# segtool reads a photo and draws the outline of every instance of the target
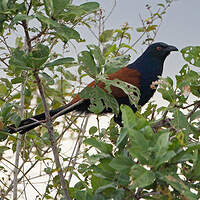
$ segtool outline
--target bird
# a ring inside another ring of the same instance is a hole
[[[162,74],[163,70],[164,62],[167,56],[173,51],[179,51],[175,46],[169,45],[163,42],[157,42],[149,45],[142,55],[136,59],[133,63],[121,68],[115,72],[107,76],[107,79],[110,80],[118,79],[126,82],[135,86],[139,89],[140,93],[140,97],[137,105],[143,106],[147,103],[156,91],[156,87],[151,87],[152,83],[157,81]],[[79,92],[69,103],[56,109],[48,111],[52,118],[56,118],[62,115],[69,113],[73,111],[86,112],[90,112],[88,109],[90,105],[90,99],[81,99]],[[30,118],[22,120],[17,128],[13,124],[5,128],[11,134],[18,132],[21,134],[23,134],[42,124],[39,122],[44,122],[45,118],[45,113],[41,113]],[[117,87],[111,86],[111,94],[117,101],[119,105],[124,104],[130,106],[135,113],[138,109],[128,101],[129,99],[126,93],[121,89]],[[100,81],[97,83],[93,81],[85,87],[93,87],[97,86],[107,92],[105,88],[105,83]],[[117,114],[119,115],[114,115],[115,122],[122,126],[123,126],[121,117],[121,113]],[[101,113],[110,112],[110,110],[105,110]]]

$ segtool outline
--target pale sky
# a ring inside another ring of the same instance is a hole
[[[200,19],[200,0],[175,0],[167,11],[167,12],[163,17],[163,23],[161,26],[155,41],[161,41],[169,44],[174,45],[179,49],[181,49],[186,46],[193,45],[200,45],[200,27],[199,23]],[[127,21],[134,29],[141,26],[139,15],[143,16],[147,16],[147,12],[145,8],[145,4],[149,4],[156,8],[156,4],[165,2],[165,0],[117,0],[117,5],[109,19],[107,23],[107,28],[118,28]],[[178,72],[180,68],[185,62],[182,57],[180,53],[172,53],[165,62],[164,72],[163,76],[175,76]],[[99,0],[100,5],[104,8],[106,8],[105,12],[108,13],[110,9],[114,2],[114,0]],[[132,56],[132,61],[139,56],[142,51],[144,51],[145,47],[140,45],[141,41],[136,47],[138,54]],[[138,35],[136,31],[134,30],[135,39],[137,39]]]

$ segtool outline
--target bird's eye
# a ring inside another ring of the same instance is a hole
[[[158,46],[157,49],[159,51],[163,50],[162,49],[162,47]]]

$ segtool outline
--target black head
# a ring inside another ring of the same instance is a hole
[[[178,49],[174,46],[172,46],[162,42],[156,42],[158,43],[154,43],[150,45],[149,46],[145,52],[145,54],[153,56],[158,58],[164,61],[165,58],[169,55],[171,51],[178,51]]]

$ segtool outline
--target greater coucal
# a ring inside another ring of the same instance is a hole
[[[156,89],[151,87],[152,82],[158,81],[158,76],[162,76],[163,66],[166,57],[170,54],[171,51],[178,51],[178,49],[174,46],[169,45],[161,42],[149,45],[146,50],[136,61],[132,63],[127,66],[120,69],[114,73],[108,75],[108,79],[112,80],[117,79],[124,81],[135,86],[139,88],[141,95],[138,104],[142,106],[147,103],[154,93]],[[79,111],[84,111],[89,112],[88,109],[91,100],[87,99],[82,100],[78,93],[69,104],[50,111],[50,116],[52,117],[56,115],[59,116],[70,112],[74,110]],[[40,125],[38,121],[45,120],[45,113],[43,113],[32,117],[28,119],[22,120],[18,128],[27,125],[34,124],[30,126],[25,128],[18,131],[22,134]],[[128,96],[119,88],[111,86],[111,93],[117,101],[119,105],[124,104],[129,106],[133,109],[134,113],[136,110],[135,106],[130,104]],[[105,85],[102,81],[97,83],[94,81],[85,87],[93,87],[96,85],[101,88],[105,90]],[[17,132],[15,129],[15,125],[11,125],[6,128],[9,133],[13,133]],[[117,123],[121,125],[121,118],[120,114],[114,118]],[[108,110],[104,110],[104,112],[109,112]],[[65,109],[64,113],[62,111]]]

